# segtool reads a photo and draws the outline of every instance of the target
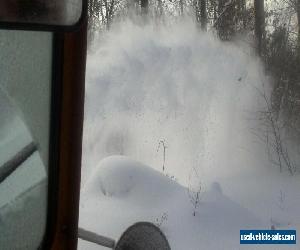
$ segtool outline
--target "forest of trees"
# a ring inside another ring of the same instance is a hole
[[[260,136],[267,144],[272,154],[272,162],[282,170],[286,169],[293,175],[300,167],[300,94],[300,72],[299,68],[300,58],[300,0],[89,0],[89,36],[91,41],[95,32],[105,32],[110,29],[113,22],[131,16],[143,16],[145,20],[150,19],[158,23],[164,23],[166,19],[177,20],[186,16],[192,17],[199,28],[203,32],[209,31],[216,34],[222,41],[229,41],[239,38],[246,38],[264,62],[266,73],[272,76],[271,94],[263,92],[261,93],[267,108],[261,112],[259,120],[265,125]]]

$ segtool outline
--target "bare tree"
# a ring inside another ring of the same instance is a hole
[[[246,0],[238,0],[238,7],[237,5],[239,12],[239,18],[242,22],[242,28],[245,29],[247,28],[247,19],[246,4]]]
[[[100,28],[99,26],[103,27],[107,30],[109,30],[111,26],[112,22],[117,10],[121,4],[121,0],[93,0],[89,1],[88,9],[89,19],[89,28],[92,32]]]
[[[202,0],[200,1],[201,5],[200,7],[201,19],[201,29],[204,31],[208,30],[207,29],[207,13],[206,4],[206,0]]]
[[[207,1],[205,0],[194,0],[193,2],[193,6],[195,13],[195,15],[196,23],[200,25],[198,26],[201,27],[201,30],[206,31],[207,29]]]
[[[271,103],[270,99],[267,95],[265,89],[261,91],[257,89],[263,100],[265,104],[265,110],[259,112],[260,114],[259,119],[262,125],[262,129],[259,134],[255,133],[267,146],[270,162],[279,167],[280,172],[282,172],[285,166],[292,176],[296,171],[296,165],[292,160],[290,156],[286,139],[284,136],[284,133],[286,128],[286,124],[279,119],[281,118],[277,116],[277,112],[275,112]],[[275,155],[275,160],[273,156],[273,155]]]
[[[163,15],[163,11],[164,13],[163,9],[163,5],[162,0],[158,0],[157,2],[158,16],[160,19]]]
[[[265,19],[264,4],[264,0],[254,0],[255,21],[255,37],[256,35],[258,54],[261,55],[262,55],[264,46],[265,46]]]
[[[184,14],[184,0],[179,0],[180,14],[182,17]]]
[[[110,29],[114,14],[115,6],[115,0],[102,0],[103,2],[103,6],[102,11],[101,13],[104,18],[104,19],[106,22],[106,29],[108,30]],[[103,12],[104,10],[104,14]]]
[[[149,2],[148,0],[140,0],[141,8],[142,15],[147,15],[148,14]]]
[[[245,9],[245,5],[244,5],[242,0],[234,0],[230,1],[222,0],[217,1],[213,1],[213,8],[214,14],[213,18],[214,22],[213,23],[213,27],[217,30],[219,37],[223,40],[230,40],[236,33],[241,31],[244,25],[246,27],[246,21],[247,17]]]
[[[300,59],[300,0],[296,0],[296,11],[297,15],[298,27],[298,56]]]

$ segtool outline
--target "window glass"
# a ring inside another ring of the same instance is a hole
[[[50,110],[52,40],[52,34],[45,32],[29,32],[0,30],[0,37],[0,244],[3,249],[37,249],[43,237],[46,223],[48,159],[49,155]]]

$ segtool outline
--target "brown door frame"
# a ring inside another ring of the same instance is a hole
[[[87,20],[85,20],[76,32],[62,33],[54,33],[54,63],[53,88],[53,110],[52,115],[53,135],[51,145],[53,156],[50,160],[51,164],[57,170],[52,172],[52,176],[49,175],[48,212],[48,224],[45,237],[45,241],[42,248],[51,249],[77,249],[77,243],[80,185],[81,159],[82,136],[84,105],[84,90],[87,34]]]
[[[84,104],[85,74],[87,42],[87,9],[85,3],[81,20],[77,26],[70,31],[58,31],[53,34],[53,54],[52,77],[51,126],[49,164],[50,167],[48,179],[48,200],[47,223],[46,232],[43,241],[41,245],[41,249],[61,249],[65,250],[77,248],[77,244],[80,186],[81,164],[82,132],[83,128]]]

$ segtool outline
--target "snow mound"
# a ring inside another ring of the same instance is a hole
[[[238,233],[241,228],[262,227],[261,222],[250,212],[224,195],[218,182],[213,183],[211,189],[200,194],[200,202],[196,209],[191,202],[188,190],[180,184],[151,168],[143,164],[123,156],[111,156],[101,161],[95,169],[82,191],[80,215],[80,226],[106,236],[118,239],[124,230],[131,225],[140,221],[148,221],[157,224],[167,236],[172,249],[179,250],[186,249],[185,246],[189,245],[191,250],[196,249],[198,245],[205,245],[207,249],[219,249],[221,241],[227,250],[239,245]],[[214,243],[212,232],[216,233],[222,239]],[[80,242],[79,247],[83,249],[93,249]],[[100,218],[99,223],[95,223],[95,218]]]
[[[172,195],[178,191],[179,187],[175,182],[153,169],[143,164],[124,156],[110,156],[101,161],[93,173],[90,179],[87,183],[83,191],[87,197],[100,197],[102,196],[121,199],[122,198],[130,199],[131,203],[134,200],[145,205],[156,204],[162,201],[166,202]]]

